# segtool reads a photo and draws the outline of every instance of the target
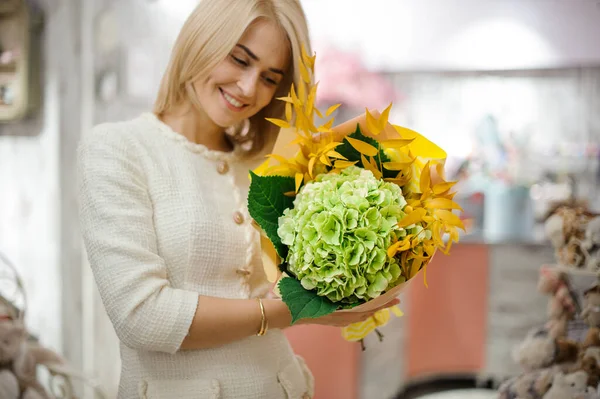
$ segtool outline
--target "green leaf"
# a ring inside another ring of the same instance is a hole
[[[251,216],[263,230],[274,246],[278,254],[282,259],[286,259],[288,251],[287,246],[282,243],[277,233],[278,225],[278,218],[283,215],[283,211],[288,208],[292,208],[294,198],[285,195],[284,193],[295,190],[295,181],[293,177],[274,176],[259,176],[251,171],[251,183],[248,196],[248,209]]]
[[[392,178],[397,176],[397,172],[391,171],[381,167],[381,163],[390,162],[390,159],[385,154],[378,142],[378,141],[370,137],[363,135],[360,129],[360,125],[358,123],[357,126],[356,131],[348,136],[348,137],[366,142],[379,150],[378,156],[374,158],[379,170],[383,172],[383,178]],[[357,166],[361,166],[361,154],[344,138],[342,144],[335,148],[337,152],[348,159],[348,161],[357,162]]]
[[[288,307],[292,316],[292,325],[299,320],[305,318],[317,318],[334,312],[339,306],[326,297],[319,296],[313,291],[306,290],[297,279],[290,277],[285,277],[279,281],[278,287],[284,302]]]

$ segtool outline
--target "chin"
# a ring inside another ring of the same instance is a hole
[[[233,118],[229,117],[228,117],[221,112],[211,112],[213,113],[208,113],[208,116],[213,123],[217,126],[223,128],[227,128],[237,123]]]
[[[221,120],[217,122],[215,122],[218,126],[225,129],[230,127],[235,126],[241,123],[241,121],[237,120],[227,119],[229,120]]]

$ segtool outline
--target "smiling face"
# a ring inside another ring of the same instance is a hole
[[[260,19],[250,25],[237,44],[226,58],[217,65],[214,69],[205,79],[195,82],[194,86],[199,104],[203,110],[214,124],[223,128],[235,125],[248,118],[252,117],[271,102],[288,68],[291,56],[288,40],[280,27],[271,21]]]

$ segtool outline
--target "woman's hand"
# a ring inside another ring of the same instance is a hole
[[[319,318],[313,319],[312,318],[299,320],[297,324],[314,324],[338,327],[345,327],[352,324],[364,321],[373,316],[377,311],[394,306],[400,303],[399,299],[394,299],[389,302],[369,312],[335,312]]]

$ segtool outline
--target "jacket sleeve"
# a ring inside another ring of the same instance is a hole
[[[134,349],[172,353],[178,351],[188,332],[196,310],[198,299],[198,293],[173,288],[169,284],[165,262],[158,254],[156,234],[153,223],[153,212],[148,190],[146,176],[128,133],[111,126],[102,125],[95,128],[81,139],[78,150],[79,215],[84,245],[102,301],[118,336],[123,344]]]

